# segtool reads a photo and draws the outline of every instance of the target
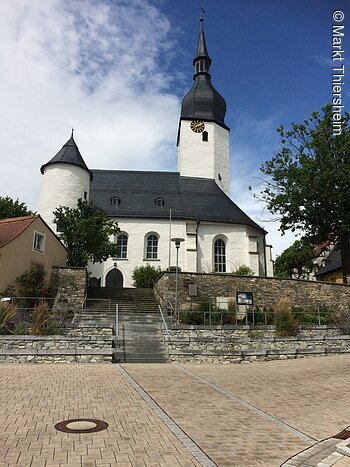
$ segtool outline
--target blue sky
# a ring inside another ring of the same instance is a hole
[[[71,128],[75,127],[75,137],[86,163],[92,168],[155,170],[177,170],[176,134],[181,100],[192,84],[192,61],[198,37],[200,11],[196,0],[36,0],[6,0],[0,3],[0,58],[2,76],[0,118],[3,134],[0,140],[1,161],[0,194],[19,198],[35,210],[41,183],[40,166],[54,156],[69,137]],[[212,59],[212,81],[227,103],[226,123],[231,129],[231,198],[270,233],[268,238],[277,254],[289,245],[294,237],[290,235],[280,238],[276,223],[268,222],[272,217],[249,195],[248,186],[256,184],[260,165],[271,157],[278,146],[277,127],[282,123],[286,126],[304,119],[331,100],[331,38],[334,10],[343,10],[345,30],[344,47],[347,60],[350,52],[350,3],[346,0],[244,0],[199,0],[206,12],[204,25],[209,53]],[[343,90],[343,103],[348,110],[350,91],[346,60],[345,83]]]

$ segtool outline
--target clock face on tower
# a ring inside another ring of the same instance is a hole
[[[203,132],[205,128],[204,122],[200,120],[193,120],[190,125],[191,128],[193,132],[199,133]]]

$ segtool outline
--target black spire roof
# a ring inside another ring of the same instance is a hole
[[[78,147],[73,137],[73,129],[70,139],[65,143],[61,149],[50,161],[43,165],[40,170],[42,174],[47,166],[59,163],[75,165],[80,167],[84,169],[89,172],[90,176],[90,180],[92,180],[93,176],[92,172],[88,168],[81,155]]]
[[[211,60],[208,54],[203,26],[203,17],[200,20],[200,30],[197,48],[197,52],[193,62],[195,73],[193,77],[194,81],[192,88],[183,99],[181,111],[181,119],[198,119],[208,121],[213,121],[228,129],[224,121],[226,110],[226,104],[224,99],[215,89],[211,82],[210,68]]]

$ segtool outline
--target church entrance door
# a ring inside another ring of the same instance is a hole
[[[123,276],[121,272],[117,269],[113,269],[107,274],[106,279],[106,287],[115,288],[123,288]]]

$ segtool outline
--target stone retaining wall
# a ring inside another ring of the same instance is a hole
[[[61,298],[63,297],[68,298],[68,306],[74,309],[81,308],[87,292],[87,272],[86,268],[76,267],[53,267],[52,270],[50,282],[50,289],[54,295],[59,294]]]
[[[164,331],[164,337],[169,356],[169,361],[174,362],[203,363],[237,363],[293,358],[297,358],[314,355],[321,355],[343,353],[350,353],[350,335],[337,335],[337,329],[331,328],[328,335],[327,329],[304,330],[305,334],[294,337],[275,337],[267,335],[272,331],[267,329],[264,337],[244,337],[242,333],[238,335],[236,329],[197,329],[193,326],[186,329],[179,329],[175,328]],[[312,331],[315,335],[307,335],[307,331]],[[317,336],[317,331],[322,333]]]
[[[58,363],[83,362],[90,363],[111,362],[113,351],[112,347],[113,337],[109,336],[96,336],[84,337],[62,336],[32,336],[24,335],[22,336],[0,336],[0,363]]]
[[[281,297],[288,297],[292,305],[306,308],[315,307],[316,303],[321,303],[340,310],[347,310],[350,303],[350,286],[344,284],[266,277],[258,277],[236,276],[228,274],[179,273],[179,302],[181,309],[189,309],[198,302],[209,301],[215,303],[217,297],[235,297],[238,290],[242,292],[249,291],[254,293],[254,306],[262,308],[272,308]],[[160,277],[155,284],[154,289],[157,298],[165,309],[167,299],[174,305],[175,301],[175,273],[165,272]],[[189,285],[197,285],[197,297],[189,295]]]

